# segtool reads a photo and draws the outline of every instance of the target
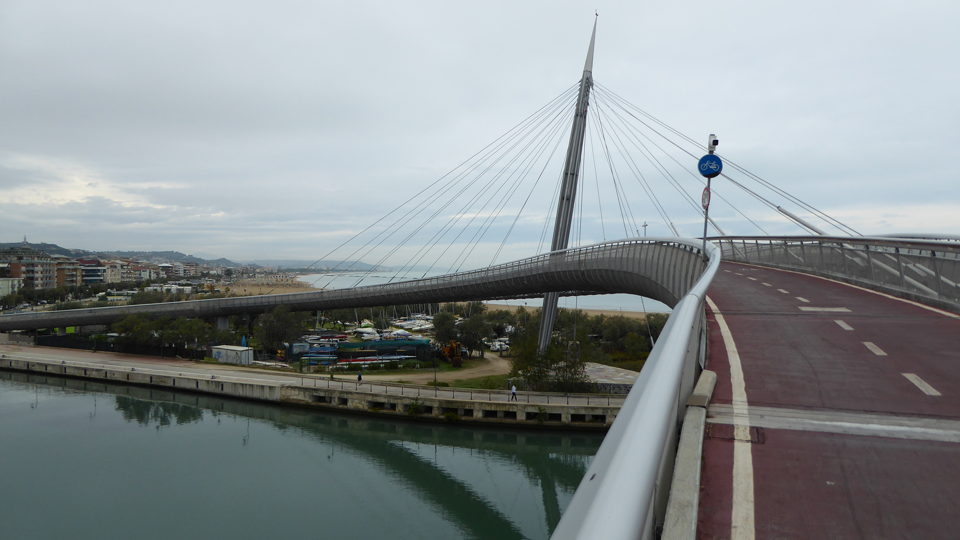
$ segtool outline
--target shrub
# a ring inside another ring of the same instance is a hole
[[[407,406],[406,410],[406,414],[413,416],[419,415],[423,413],[423,404],[418,400],[414,400]]]
[[[460,421],[460,417],[457,413],[450,411],[452,412],[447,412],[443,414],[443,418],[447,421],[453,423],[459,422]]]

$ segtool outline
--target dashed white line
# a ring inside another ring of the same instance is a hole
[[[833,312],[848,313],[851,311],[847,308],[843,307],[816,307],[798,306],[799,310],[810,312]]]
[[[780,292],[784,294],[788,294],[790,293],[786,290],[782,289],[776,289]]]
[[[861,342],[872,352],[878,356],[887,356],[887,353],[885,352],[872,342]]]
[[[841,320],[835,320],[835,323],[839,325],[842,329],[850,331],[854,329],[850,326],[850,325],[845,322]]]
[[[915,374],[911,373],[902,373],[903,376],[909,380],[915,385],[922,391],[926,394],[932,396],[941,396],[942,394]]]
[[[732,272],[729,270],[727,270],[725,269],[724,271],[728,273]]]
[[[744,275],[741,273],[735,272],[735,275],[742,276]]]
[[[762,283],[763,285],[768,287],[772,287],[772,285],[768,283],[764,283],[766,282]]]
[[[807,299],[798,296],[797,299],[798,300],[804,303],[808,303],[811,302]]]
[[[748,277],[746,278],[753,281],[757,281],[757,278],[752,277]]]

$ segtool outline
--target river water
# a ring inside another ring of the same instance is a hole
[[[142,539],[199,538],[207,539],[346,538],[368,539],[549,538],[603,437],[577,433],[530,432],[391,421],[135,387],[0,371],[0,538]]]

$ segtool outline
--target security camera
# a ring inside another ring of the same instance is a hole
[[[713,154],[716,148],[719,144],[719,140],[717,138],[714,134],[710,134],[708,138],[708,142],[707,149],[710,154]]]

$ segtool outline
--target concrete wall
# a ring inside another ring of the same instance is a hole
[[[95,381],[116,382],[163,388],[175,391],[199,392],[213,395],[353,412],[359,412],[395,417],[463,422],[562,427],[566,426],[584,429],[606,429],[616,419],[620,406],[583,406],[559,404],[534,404],[511,402],[446,399],[429,396],[432,390],[421,389],[424,396],[413,395],[416,388],[411,388],[411,395],[402,396],[342,389],[327,389],[296,385],[272,384],[259,384],[189,376],[173,376],[152,374],[128,368],[87,367],[47,361],[24,360],[6,355],[0,359],[0,370],[14,370],[56,376],[76,377]]]

